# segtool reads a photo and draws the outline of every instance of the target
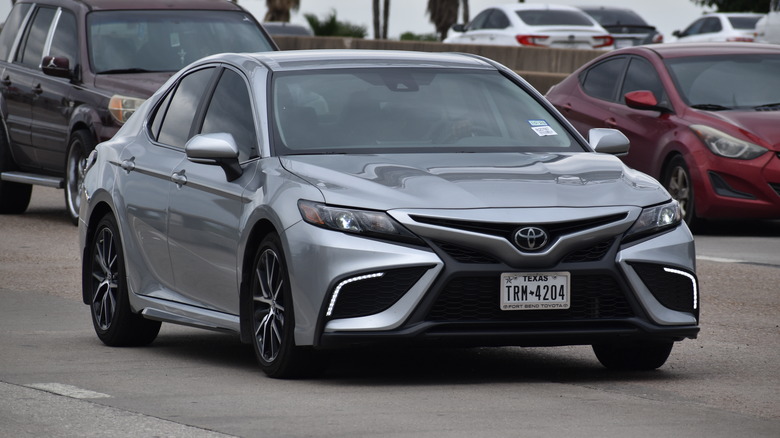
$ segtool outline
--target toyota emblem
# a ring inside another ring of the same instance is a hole
[[[514,237],[515,242],[520,249],[527,251],[536,251],[542,249],[547,244],[549,239],[546,231],[541,228],[532,226],[531,226],[521,228],[515,232]]]

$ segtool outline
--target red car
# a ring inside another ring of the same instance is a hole
[[[546,96],[583,135],[591,128],[606,127],[619,129],[630,139],[630,152],[622,158],[625,163],[660,180],[683,208],[685,221],[693,227],[702,219],[738,218],[763,219],[780,219],[780,46],[749,43],[699,43],[640,46],[613,51],[586,64],[549,91]]]

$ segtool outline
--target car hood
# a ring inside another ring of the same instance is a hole
[[[137,97],[145,99],[149,97],[172,76],[175,72],[156,72],[154,73],[114,74],[96,75],[94,81],[94,86],[99,89],[106,90],[108,93],[126,95],[130,97]]]
[[[749,132],[748,137],[752,135],[760,138],[770,145],[772,145],[772,149],[776,151],[780,151],[780,124],[778,121],[780,115],[780,111],[721,111],[719,112],[708,112],[709,115],[713,117],[735,126],[738,129]]]
[[[660,203],[669,199],[668,193],[653,178],[628,168],[615,156],[591,153],[562,154],[548,153],[477,153],[427,154],[412,154],[287,156],[280,159],[284,168],[315,186],[322,192],[325,202],[330,204],[386,210],[398,208],[461,208],[572,207],[615,206],[621,205],[644,206]]]

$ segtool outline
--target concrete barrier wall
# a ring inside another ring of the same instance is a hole
[[[518,72],[539,91],[543,93],[585,63],[606,52],[596,50],[550,49],[534,47],[514,47],[464,44],[446,44],[435,42],[378,40],[334,37],[305,37],[275,36],[274,39],[282,50],[325,49],[359,49],[404,50],[431,52],[462,52],[475,54],[492,59]]]

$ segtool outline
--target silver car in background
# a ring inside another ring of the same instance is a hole
[[[307,372],[322,351],[365,345],[551,346],[577,344],[592,345],[601,364],[614,369],[654,369],[665,363],[675,341],[697,337],[699,302],[692,235],[681,219],[679,206],[656,180],[626,167],[615,155],[628,152],[628,140],[616,130],[592,130],[589,145],[540,94],[513,72],[495,62],[472,55],[339,50],[217,55],[198,61],[175,75],[135,113],[112,140],[99,145],[88,160],[79,228],[83,260],[83,301],[90,306],[96,334],[107,346],[148,344],[156,338],[162,321],[238,333],[242,341],[253,344],[261,368],[272,377],[291,377]]]

